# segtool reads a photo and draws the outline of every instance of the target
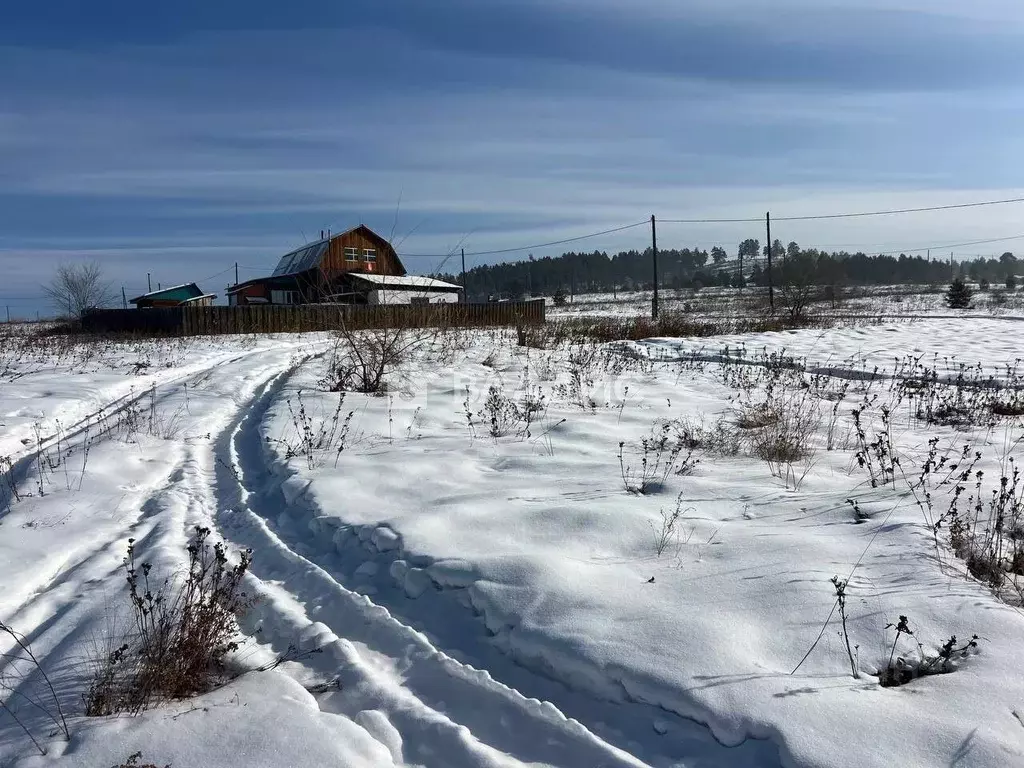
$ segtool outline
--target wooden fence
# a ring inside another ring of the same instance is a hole
[[[175,335],[247,334],[321,331],[341,328],[358,329],[385,327],[468,327],[531,325],[545,323],[545,302],[541,299],[530,301],[462,304],[398,305],[375,306],[329,305],[278,306],[264,305],[95,310],[82,317],[82,329],[88,332]]]

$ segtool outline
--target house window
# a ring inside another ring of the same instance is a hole
[[[376,262],[376,250],[374,249],[367,248],[363,250],[364,261],[369,262]]]
[[[429,297],[423,296],[414,296],[410,298],[410,305],[428,305],[430,302]]]
[[[345,247],[344,252],[345,260],[348,262],[356,262],[358,259],[358,249],[355,247]]]
[[[300,295],[298,291],[271,290],[271,303],[281,305],[293,305],[301,303],[300,299]]]

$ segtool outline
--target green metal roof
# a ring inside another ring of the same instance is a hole
[[[204,295],[201,289],[194,283],[189,283],[158,290],[150,292],[129,300],[134,303],[145,300],[174,300],[183,301]]]

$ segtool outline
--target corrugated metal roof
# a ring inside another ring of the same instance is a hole
[[[432,278],[419,276],[390,276],[375,274],[363,274],[351,273],[350,277],[388,288],[417,289],[415,288],[442,290],[462,290],[461,286]]]

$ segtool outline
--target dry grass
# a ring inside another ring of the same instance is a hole
[[[99,664],[86,697],[86,715],[138,714],[165,700],[186,698],[212,690],[223,678],[226,656],[237,648],[235,619],[252,604],[240,587],[251,560],[251,551],[242,551],[238,564],[229,566],[224,545],[208,543],[209,529],[197,527],[192,541],[188,546],[188,570],[183,580],[166,579],[161,583],[151,577],[150,563],[137,564],[134,543],[131,539],[123,564],[129,589],[133,626],[127,637]]]

